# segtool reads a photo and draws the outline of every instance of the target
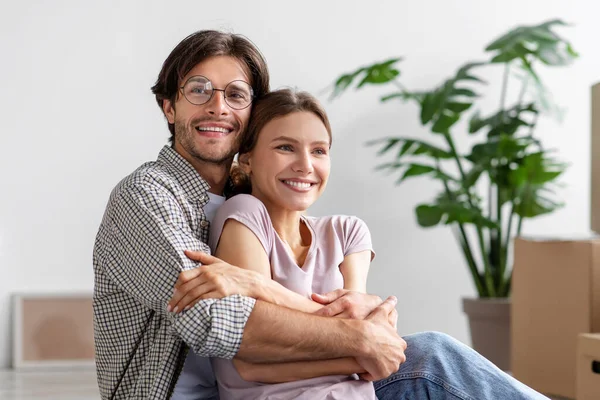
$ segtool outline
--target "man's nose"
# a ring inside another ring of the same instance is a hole
[[[213,96],[207,104],[207,112],[213,115],[225,115],[229,113],[229,107],[225,100],[225,94],[224,90],[214,89]]]

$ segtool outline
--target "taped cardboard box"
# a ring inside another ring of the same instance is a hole
[[[512,340],[511,363],[514,377],[544,394],[575,398],[576,380],[577,340],[580,333],[600,332],[600,238],[565,239],[515,238],[511,320]]]
[[[596,400],[600,399],[600,334],[580,334],[578,340],[577,373],[576,400]]]
[[[600,83],[596,83],[591,88],[591,185],[590,222],[592,231],[600,234]]]

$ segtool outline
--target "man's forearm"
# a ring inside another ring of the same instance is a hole
[[[247,363],[240,360],[234,360],[234,365],[243,379],[247,381],[265,383],[278,383],[289,382],[331,375],[349,375],[362,373],[366,372],[357,362],[355,358],[349,357],[336,359],[312,361],[301,361],[281,363],[263,364]]]
[[[246,324],[241,345],[236,357],[249,362],[280,362],[329,359],[347,357],[362,356],[367,353],[367,344],[365,338],[365,321],[323,317],[308,314],[258,300],[255,305]]]

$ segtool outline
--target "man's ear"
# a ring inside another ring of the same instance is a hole
[[[247,174],[250,174],[251,170],[251,160],[250,153],[243,153],[245,154],[240,154],[238,157],[238,162],[243,171]]]
[[[170,124],[174,124],[175,120],[175,110],[174,106],[169,99],[164,99],[162,105],[163,111],[167,119]]]

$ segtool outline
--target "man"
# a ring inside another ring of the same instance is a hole
[[[170,399],[180,379],[196,379],[197,393],[177,393],[175,397],[218,398],[209,362],[191,366],[192,376],[181,376],[188,348],[204,357],[237,358],[254,362],[276,362],[353,357],[368,372],[362,377],[374,380],[379,399],[414,398],[457,398],[462,399],[537,398],[535,393],[504,374],[470,349],[445,335],[432,333],[414,335],[403,340],[389,321],[395,319],[395,300],[342,291],[328,294],[320,301],[331,304],[322,312],[353,317],[337,318],[307,314],[274,305],[260,299],[277,285],[252,273],[191,250],[209,253],[207,242],[211,216],[227,191],[228,174],[242,134],[248,123],[253,99],[269,91],[269,76],[266,64],[259,51],[244,37],[213,31],[202,31],[191,35],[178,44],[165,61],[153,91],[168,122],[172,145],[163,147],[156,162],[146,163],[120,182],[111,194],[94,246],[94,316],[97,374],[102,399]],[[181,313],[166,308],[180,274],[181,282],[201,278],[210,296]]]

